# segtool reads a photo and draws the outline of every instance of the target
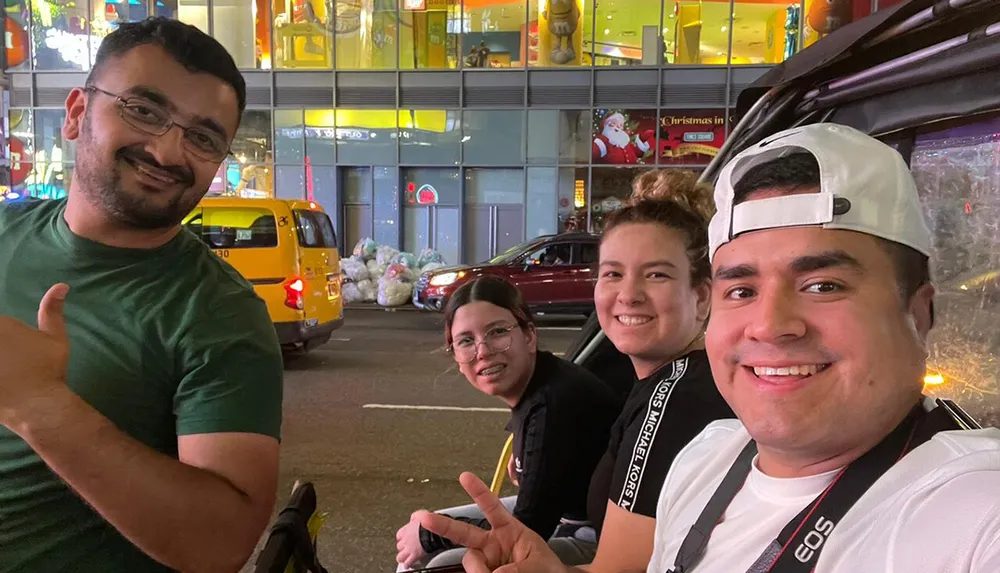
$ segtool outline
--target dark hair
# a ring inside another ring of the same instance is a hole
[[[219,42],[196,27],[179,21],[158,16],[135,22],[121,23],[118,28],[103,39],[97,52],[95,62],[87,80],[88,85],[98,77],[109,59],[121,56],[137,47],[148,44],[160,47],[188,70],[194,73],[205,73],[215,76],[232,86],[237,96],[239,114],[241,118],[246,106],[246,86],[245,81],[230,53]]]
[[[602,242],[610,231],[624,224],[657,224],[681,232],[685,238],[685,249],[691,269],[691,285],[696,286],[711,279],[711,267],[708,255],[708,220],[700,210],[671,199],[641,199],[611,213],[605,220]]]
[[[770,189],[790,193],[812,189],[818,189],[820,185],[820,167],[814,155],[806,152],[799,152],[763,163],[749,169],[734,186],[734,206],[744,202],[753,194],[764,189]],[[931,282],[929,260],[927,256],[908,246],[875,236],[880,245],[892,261],[899,292],[902,302],[907,303],[920,287]]]
[[[513,285],[507,281],[498,277],[484,276],[473,280],[457,289],[448,301],[444,311],[445,323],[445,336],[448,347],[452,344],[451,329],[458,309],[473,302],[486,302],[505,309],[511,312],[521,329],[530,329],[534,327],[532,316],[519,290]]]

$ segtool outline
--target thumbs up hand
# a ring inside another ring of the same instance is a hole
[[[0,425],[10,427],[26,409],[56,392],[66,389],[65,382],[69,345],[63,312],[65,299],[69,289],[68,285],[58,284],[49,289],[42,299],[38,312],[38,330],[10,317],[0,315]]]

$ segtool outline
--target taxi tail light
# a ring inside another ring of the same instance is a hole
[[[303,294],[305,289],[304,281],[300,278],[294,277],[285,282],[283,286],[286,294],[285,305],[295,310],[304,310],[304,298]]]

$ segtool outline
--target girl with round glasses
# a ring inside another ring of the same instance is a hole
[[[621,409],[621,399],[603,382],[582,368],[538,348],[537,330],[517,288],[500,278],[482,277],[462,286],[450,299],[445,310],[445,337],[447,349],[470,384],[482,393],[499,398],[512,409],[507,429],[514,435],[511,469],[512,481],[520,487],[518,495],[501,500],[518,519],[544,539],[587,525],[586,499],[591,476],[608,443],[610,428]],[[448,540],[422,529],[414,518],[397,532],[399,570],[459,564],[465,551]],[[450,517],[484,528],[489,526],[475,504],[439,511]]]

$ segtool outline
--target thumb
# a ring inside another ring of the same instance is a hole
[[[65,337],[64,303],[69,290],[69,286],[63,283],[59,283],[50,288],[44,296],[40,304],[38,312],[38,324],[39,330],[54,337],[61,339]]]

